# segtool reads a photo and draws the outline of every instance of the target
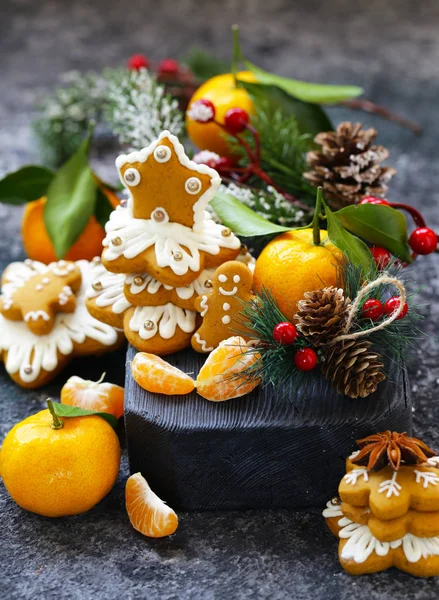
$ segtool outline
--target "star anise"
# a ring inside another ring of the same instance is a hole
[[[437,455],[437,453],[429,448],[426,444],[419,439],[407,436],[406,432],[400,433],[388,430],[356,441],[360,449],[359,453],[355,457],[351,459],[351,462],[357,465],[364,466],[371,471],[378,471],[389,465],[396,471],[400,468],[402,462],[406,465],[413,465],[423,463],[429,458]]]

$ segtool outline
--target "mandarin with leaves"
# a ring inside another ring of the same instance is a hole
[[[315,245],[313,241],[313,232],[311,228],[300,230],[294,230],[281,234],[271,241],[262,251],[256,262],[254,274],[254,291],[260,293],[263,289],[267,290],[276,301],[281,311],[289,320],[294,322],[294,316],[297,310],[297,303],[304,298],[306,292],[332,286],[338,287],[340,267],[343,260],[343,253],[329,241],[326,231],[320,230],[321,241],[319,245]]]
[[[6,436],[0,451],[0,473],[7,491],[15,502],[25,510],[48,517],[59,517],[80,514],[90,509],[103,499],[113,487],[118,475],[120,463],[120,447],[117,435],[109,423],[98,415],[61,418],[57,416],[49,400],[49,408],[28,417],[13,427]]]
[[[192,141],[198,148],[213,151],[223,157],[233,158],[224,130],[214,122],[198,122],[190,117],[191,108],[196,101],[205,99],[211,102],[215,109],[215,120],[219,123],[224,124],[225,116],[230,109],[240,108],[250,115],[254,113],[254,105],[248,93],[244,87],[239,87],[232,72],[213,77],[200,86],[193,95],[189,103],[186,120],[187,132]],[[249,71],[237,72],[236,79],[241,81],[253,83],[257,81],[254,75]]]
[[[77,376],[73,376],[69,378],[62,388],[60,396],[61,403],[71,406],[75,406],[83,409],[110,413],[118,419],[123,415],[124,409],[124,388],[118,385],[103,381],[105,374],[97,381],[85,380]]]

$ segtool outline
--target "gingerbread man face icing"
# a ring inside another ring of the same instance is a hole
[[[192,337],[192,347],[199,352],[209,352],[218,346],[220,342],[234,335],[238,329],[243,330],[240,316],[245,302],[250,301],[253,297],[251,292],[253,280],[252,273],[248,267],[239,261],[229,261],[218,268],[212,280],[212,289],[210,293],[198,296],[196,303],[196,309],[204,319],[201,326]]]
[[[6,319],[16,321],[24,321],[29,330],[36,335],[46,335],[53,330],[56,313],[73,313],[76,307],[76,300],[75,293],[80,289],[82,279],[80,269],[75,263],[67,261],[61,261],[50,264],[45,272],[41,273],[36,270],[27,280],[17,281],[5,286],[6,290],[0,300],[0,312]]]

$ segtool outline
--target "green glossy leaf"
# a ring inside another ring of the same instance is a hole
[[[77,407],[66,405],[52,401],[52,405],[54,409],[55,413],[58,417],[67,418],[96,415],[99,416],[105,420],[115,429],[116,429],[118,421],[114,415],[108,413],[96,411],[88,410]]]
[[[53,171],[45,167],[34,165],[28,165],[6,175],[0,182],[0,202],[13,205],[21,205],[40,198],[46,195],[49,186],[55,175]]]
[[[412,262],[411,252],[408,242],[406,218],[400,211],[384,205],[377,205],[366,204],[362,205],[353,205],[344,208],[335,213],[347,230],[370,243],[374,245],[382,246],[387,249],[394,255],[407,262]]]
[[[316,104],[301,101],[289,95],[279,87],[274,85],[258,84],[246,82],[239,82],[248,92],[253,99],[256,105],[260,102],[268,102],[270,107],[273,111],[279,110],[286,116],[294,116],[297,122],[298,129],[301,134],[309,134],[313,137],[322,131],[329,131],[333,129],[332,123],[322,108]]]
[[[59,170],[51,183],[47,192],[47,200],[44,212],[44,218],[47,230],[53,244],[57,258],[62,259],[78,238],[94,213],[97,196],[97,185],[88,162],[88,152],[90,141],[90,135],[81,145],[77,151]]]
[[[364,242],[345,229],[340,219],[332,212],[323,200],[327,222],[328,236],[332,243],[344,253],[350,262],[360,267],[365,275],[370,273],[374,268],[374,262],[370,250]]]
[[[236,235],[244,237],[250,237],[267,235],[277,233],[281,233],[292,229],[289,227],[285,227],[272,223],[256,213],[233,196],[222,192],[216,192],[215,196],[211,202],[212,207],[222,223],[231,229]]]
[[[98,222],[104,227],[109,219],[110,214],[114,210],[107,197],[104,193],[100,187],[99,187],[97,191],[97,196],[95,210],[95,216]]]
[[[288,94],[304,102],[308,102],[320,104],[334,104],[360,96],[364,92],[361,87],[353,86],[318,84],[296,80],[272,74],[260,68],[246,60],[243,60],[247,67],[256,77],[259,83],[265,84],[274,85],[282,89]]]

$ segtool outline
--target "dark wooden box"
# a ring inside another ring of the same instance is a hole
[[[153,490],[173,508],[185,510],[209,510],[281,507],[295,508],[321,506],[336,493],[339,482],[344,473],[345,458],[355,449],[355,439],[386,429],[411,432],[412,412],[406,373],[396,368],[387,381],[380,384],[378,392],[366,399],[353,400],[336,394],[320,375],[313,376],[313,394],[296,394],[293,403],[270,387],[259,386],[251,395],[220,403],[208,402],[195,393],[185,396],[165,396],[146,392],[133,381],[127,368],[125,403],[125,423],[131,473],[141,472],[147,479]],[[188,373],[196,374],[206,357],[187,350],[166,359]],[[128,361],[132,360],[136,350],[129,348]]]

